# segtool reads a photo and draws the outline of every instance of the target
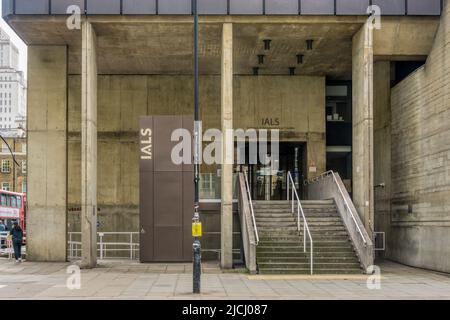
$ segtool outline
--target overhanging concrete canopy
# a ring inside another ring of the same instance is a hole
[[[324,17],[320,19],[313,17],[295,17],[291,19],[262,17],[236,17],[230,20],[235,23],[234,42],[234,54],[235,74],[252,74],[253,67],[260,67],[260,74],[276,74],[285,75],[289,74],[289,67],[297,67],[296,74],[303,75],[325,75],[335,78],[349,78],[351,71],[351,38],[361,26],[365,19],[354,17],[348,18]],[[148,17],[144,18],[111,16],[112,17],[93,17],[89,19],[94,27],[98,38],[98,70],[100,74],[192,74],[192,19],[188,17]],[[81,39],[79,30],[69,30],[66,26],[66,18],[61,16],[13,16],[8,22],[28,45],[69,45],[69,74],[80,74]],[[205,17],[201,19],[200,34],[200,65],[202,74],[220,74],[221,34],[221,26],[226,17]],[[272,39],[271,50],[264,50],[263,39]],[[306,50],[306,39],[314,39],[313,50]],[[257,54],[265,54],[264,64],[258,65]],[[304,54],[304,64],[297,64],[297,54]]]

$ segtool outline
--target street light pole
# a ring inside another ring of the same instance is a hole
[[[200,178],[199,175],[200,165],[199,161],[200,141],[200,136],[199,107],[199,82],[198,59],[198,15],[197,0],[193,0],[194,27],[194,110],[194,178],[195,191],[194,204],[194,214],[192,228],[192,234],[194,238],[193,247],[193,294],[200,294],[201,262],[201,248],[200,237],[202,234],[199,212],[199,182]]]

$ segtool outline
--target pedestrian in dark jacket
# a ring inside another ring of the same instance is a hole
[[[12,243],[13,245],[16,262],[20,262],[22,261],[21,254],[21,249],[23,238],[23,232],[21,228],[16,221],[15,223],[14,221],[12,229],[10,230],[10,234],[12,238]]]

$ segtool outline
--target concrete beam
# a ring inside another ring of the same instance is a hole
[[[97,74],[96,51],[96,34],[91,24],[87,21],[83,21],[82,26],[82,57],[81,122],[81,204],[82,260],[81,266],[85,268],[91,268],[96,266],[97,261]]]
[[[223,24],[222,39],[221,93],[221,124],[223,137],[222,140],[222,158],[221,181],[221,267],[226,269],[232,268],[233,260],[232,256],[233,218],[232,204],[233,196],[233,168],[234,146],[233,135],[228,133],[233,129],[233,25],[230,23]]]
[[[373,29],[366,23],[357,33],[353,38],[353,47],[352,51],[353,61],[352,73],[353,93],[353,151],[352,155],[353,163],[353,202],[362,220],[369,235],[372,236],[374,216],[373,177]]]
[[[28,106],[27,110],[28,128],[28,189],[27,198],[28,202],[27,221],[27,261],[55,261],[62,262],[66,261],[67,235],[67,213],[66,209],[67,197],[67,48],[63,46],[28,46]]]
[[[439,17],[381,17],[381,29],[377,29],[373,30],[373,50],[375,56],[381,56],[388,60],[401,60],[407,57],[412,61],[415,57],[426,57],[430,53],[439,25]]]

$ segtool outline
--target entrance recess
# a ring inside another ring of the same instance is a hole
[[[190,130],[192,136],[193,117],[187,116],[156,116],[154,117],[141,117],[140,123],[140,262],[159,262],[192,261],[192,249],[191,224],[194,204],[193,171],[193,164],[175,164],[171,159],[172,148],[180,142],[171,142],[172,131],[182,128]]]
[[[247,172],[248,176],[249,186],[251,191],[252,199],[257,200],[285,200],[287,196],[286,192],[287,174],[290,171],[293,177],[297,189],[301,196],[303,189],[303,182],[305,178],[306,158],[306,144],[299,142],[279,142],[279,166],[278,171],[271,171],[271,165],[262,165],[259,160],[257,164],[249,164],[249,148],[247,144],[246,149],[246,164],[241,166],[241,170]],[[268,146],[268,153],[270,156],[270,146]]]

